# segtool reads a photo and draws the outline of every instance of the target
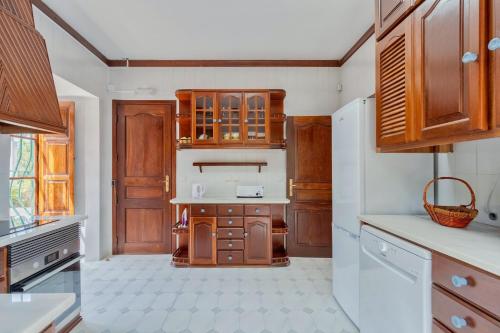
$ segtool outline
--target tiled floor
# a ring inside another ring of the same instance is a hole
[[[292,258],[291,266],[283,268],[174,268],[169,265],[170,256],[116,256],[107,261],[84,264],[82,270],[82,313],[84,320],[73,332],[77,333],[100,332],[135,332],[140,333],[153,332],[270,333],[350,333],[357,332],[331,296],[331,261],[326,259],[314,259]]]

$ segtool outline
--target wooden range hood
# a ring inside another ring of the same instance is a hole
[[[65,129],[61,116],[47,50],[44,39],[35,28],[31,0],[0,0],[0,133],[64,133]]]

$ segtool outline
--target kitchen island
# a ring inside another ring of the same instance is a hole
[[[176,235],[176,249],[172,258],[172,264],[177,267],[195,265],[208,266],[240,266],[244,265],[263,266],[286,266],[290,264],[286,249],[286,236],[288,232],[285,207],[289,203],[289,199],[276,197],[252,198],[220,198],[215,197],[202,199],[182,198],[171,199],[171,203],[177,205],[180,218],[183,214],[188,217],[185,222],[180,221],[174,225],[172,232]]]

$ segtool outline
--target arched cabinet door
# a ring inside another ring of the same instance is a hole
[[[271,242],[272,232],[271,219],[268,217],[245,217],[244,221],[245,237],[245,250],[244,254],[245,264],[267,265],[271,264],[272,258],[272,240]]]
[[[270,118],[269,93],[245,93],[245,100],[244,139],[245,144],[269,144],[270,140]]]
[[[190,219],[189,234],[189,257],[191,265],[216,265],[216,217],[194,217]]]
[[[218,104],[218,142],[222,144],[241,144],[243,141],[243,100],[242,93],[219,93],[217,98]]]
[[[216,94],[212,92],[194,92],[192,96],[192,132],[193,143],[198,144],[213,144],[217,143],[217,127],[216,98]]]

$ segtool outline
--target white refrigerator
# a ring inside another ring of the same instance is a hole
[[[358,216],[365,214],[423,214],[422,192],[426,182],[433,178],[433,154],[386,154],[376,153],[375,114],[375,99],[356,99],[332,115],[333,179],[333,295],[349,318],[359,327],[359,256],[360,224]]]

